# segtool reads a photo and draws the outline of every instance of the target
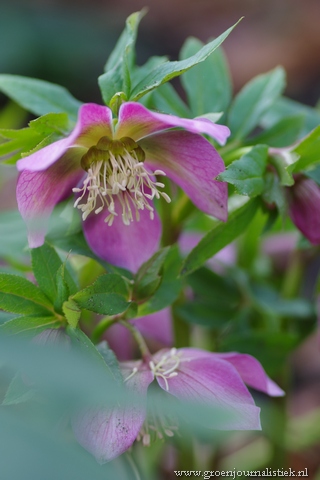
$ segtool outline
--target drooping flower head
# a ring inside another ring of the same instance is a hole
[[[161,438],[173,436],[178,425],[171,425],[155,413],[151,422],[146,417],[145,401],[148,387],[154,379],[164,391],[189,404],[217,408],[226,414],[221,418],[214,417],[206,419],[206,427],[218,429],[260,430],[260,412],[245,384],[272,396],[281,396],[285,393],[267,376],[260,363],[250,355],[234,353],[218,354],[192,348],[165,349],[158,352],[150,359],[149,363],[145,361],[123,362],[121,366],[127,388],[133,392],[140,392],[141,400],[139,410],[135,403],[112,409],[89,410],[76,416],[73,422],[73,430],[78,441],[102,463],[109,461],[129,448],[136,438],[141,439],[144,445],[149,445],[152,434]]]
[[[120,107],[118,119],[113,119],[111,110],[107,107],[94,104],[85,104],[80,109],[76,126],[69,136],[53,143],[20,160],[17,165],[21,172],[17,186],[17,197],[19,209],[27,224],[30,248],[38,247],[43,243],[49,217],[55,205],[73,192],[76,196],[75,205],[82,213],[84,232],[89,245],[98,256],[116,265],[136,271],[157,249],[161,232],[160,221],[152,203],[153,199],[162,197],[167,203],[171,200],[164,190],[164,185],[157,177],[168,176],[182,188],[199,209],[222,220],[227,220],[227,184],[216,181],[215,177],[224,170],[223,161],[215,149],[200,133],[208,134],[223,145],[230,133],[227,127],[215,124],[207,119],[181,119],[174,116],[152,112],[138,103],[128,102]]]

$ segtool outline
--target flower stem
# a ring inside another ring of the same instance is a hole
[[[151,354],[145,341],[143,337],[139,331],[130,323],[128,321],[122,320],[118,323],[120,323],[129,330],[137,343],[138,346],[142,355],[143,360],[147,362],[149,362],[151,358]]]
[[[100,339],[104,332],[111,326],[119,320],[120,319],[113,317],[115,316],[109,317],[110,316],[103,318],[95,328],[92,333],[91,335],[91,339],[93,343],[97,343]]]

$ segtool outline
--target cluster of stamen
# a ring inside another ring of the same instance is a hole
[[[179,431],[178,423],[171,418],[164,415],[163,412],[158,414],[156,412],[152,412],[148,417],[141,428],[137,437],[137,441],[141,441],[144,446],[149,446],[156,439],[162,440],[166,437],[172,437]]]
[[[168,379],[169,379],[178,375],[178,372],[176,372],[180,364],[181,360],[181,352],[177,352],[176,348],[172,348],[169,352],[165,354],[161,357],[160,361],[155,364],[153,361],[149,361],[149,366],[155,377],[159,377],[163,379],[165,383],[166,391],[169,391],[169,386]]]
[[[122,210],[121,214],[123,223],[128,226],[135,218],[138,222],[140,218],[139,210],[147,209],[152,220],[154,216],[154,209],[149,201],[155,198],[159,199],[161,195],[167,202],[171,201],[169,196],[158,188],[164,188],[164,183],[156,181],[155,176],[166,176],[162,170],[157,170],[150,172],[144,167],[145,154],[141,147],[129,137],[124,137],[119,140],[113,140],[105,136],[100,139],[96,146],[91,147],[81,159],[81,166],[88,173],[81,188],[73,188],[73,192],[80,194],[73,205],[81,210],[84,221],[93,210],[97,214],[106,208],[108,213],[104,221],[110,226],[119,212],[116,211],[115,198],[119,200]]]

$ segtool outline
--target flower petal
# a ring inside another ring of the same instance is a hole
[[[46,169],[64,155],[69,148],[74,146],[88,148],[93,145],[95,145],[102,136],[108,136],[112,137],[112,111],[107,107],[94,104],[85,104],[80,107],[77,124],[68,137],[57,141],[18,161],[17,166],[19,171],[27,170],[32,171],[41,171]]]
[[[149,110],[139,103],[133,102],[127,102],[120,107],[119,114],[119,120],[115,135],[117,139],[128,135],[135,140],[139,140],[147,135],[174,127],[181,127],[190,132],[208,134],[222,145],[224,145],[230,133],[229,128],[223,125],[216,124],[205,118],[189,119],[185,119],[172,115],[157,113]]]
[[[115,217],[112,226],[108,226],[104,221],[107,215],[105,211],[103,211],[97,215],[93,213],[83,222],[83,228],[86,239],[91,249],[101,258],[114,265],[128,269],[135,273],[140,266],[154,254],[158,248],[161,234],[161,223],[159,217],[156,212],[153,220],[150,219],[149,210],[139,210],[140,216],[140,221],[135,220],[128,225],[124,224],[120,214]],[[115,197],[115,212],[121,212],[121,206],[117,197]]]
[[[21,173],[18,179],[16,192],[19,211],[27,225],[29,246],[31,248],[36,248],[43,244],[48,225],[49,218],[54,206],[72,193],[72,188],[76,186],[82,178],[84,173],[79,167],[79,154],[75,148],[67,152],[60,160],[44,171],[32,172],[26,170]]]
[[[271,396],[283,396],[285,393],[279,386],[268,377],[259,361],[252,356],[247,354],[231,353],[226,353],[224,354],[216,354],[220,358],[229,362],[236,368],[244,382],[249,386],[261,391]]]
[[[222,408],[222,414],[224,413],[222,420],[218,418],[208,419],[207,426],[222,429],[260,429],[259,408],[255,406],[253,399],[237,371],[230,363],[214,355],[207,352],[200,353],[195,349],[184,348],[177,351],[181,360],[177,371],[177,375],[167,379],[168,389],[167,391],[178,398],[189,402],[198,403],[215,407]],[[158,376],[157,380],[161,388],[166,389],[166,383],[163,378]],[[159,361],[164,351],[158,353],[154,358]]]
[[[316,245],[320,244],[320,218],[319,214],[320,194],[320,187],[311,179],[303,177],[299,177],[293,186],[287,189],[289,200],[289,213],[293,222],[297,227],[312,244]]]
[[[200,136],[192,133],[181,131],[170,131],[148,137],[139,142],[146,154],[146,164],[149,164],[154,169],[158,169],[162,170],[176,183],[183,189],[197,207],[206,213],[219,219],[225,221],[227,217],[227,183],[219,182],[213,179],[225,169],[223,161],[216,150],[207,140]]]
[[[102,464],[107,462],[115,458],[125,452],[134,442],[140,430],[145,418],[146,400],[147,389],[149,385],[153,380],[153,374],[148,370],[139,370],[126,382],[125,387],[129,390],[126,396],[130,399],[130,403],[125,401],[123,406],[89,408],[85,411],[78,413],[72,420],[72,426],[74,434],[79,443],[87,450],[94,455],[98,462]],[[138,362],[130,362],[133,364]]]

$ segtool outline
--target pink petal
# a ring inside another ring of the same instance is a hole
[[[133,102],[129,102],[124,104],[120,107],[119,116],[119,122],[115,134],[117,139],[128,135],[136,141],[150,134],[174,127],[181,127],[190,132],[207,134],[216,140],[223,146],[230,133],[229,128],[223,125],[216,124],[205,118],[189,119],[183,119],[175,116],[153,112],[149,110],[139,103]]]
[[[61,159],[46,170],[37,172],[23,171],[18,178],[16,194],[19,211],[27,225],[29,246],[31,248],[36,248],[43,244],[48,225],[49,218],[55,205],[72,193],[72,188],[76,186],[83,176],[84,172],[79,167],[79,155],[76,148],[66,153]]]
[[[121,361],[126,361],[134,357],[134,353],[135,343],[129,330],[119,323],[115,323],[106,331],[103,337],[108,342],[109,346],[115,353],[117,358]]]
[[[85,104],[80,107],[77,124],[69,136],[53,143],[22,159],[17,162],[17,167],[19,171],[27,170],[32,171],[41,171],[46,169],[64,155],[65,152],[71,147],[78,146],[86,148],[95,145],[102,136],[107,136],[112,137],[112,111],[107,107],[94,104]]]
[[[166,346],[171,346],[173,341],[172,320],[170,307],[165,309],[143,317],[136,318],[131,321],[143,335],[150,339],[156,340]]]
[[[238,371],[242,379],[247,385],[263,392],[271,396],[283,396],[285,393],[279,386],[268,377],[259,361],[252,356],[247,354],[231,353],[227,353],[225,354],[217,354],[218,357],[231,363]]]
[[[297,227],[312,244],[320,244],[320,218],[319,214],[320,196],[320,187],[312,180],[308,178],[302,177],[297,179],[295,184],[290,188],[287,189],[289,200],[289,213],[293,222]]]
[[[222,414],[226,415],[222,422],[215,418],[208,420],[207,426],[221,429],[260,429],[259,408],[255,406],[253,399],[243,382],[236,369],[228,362],[223,360],[212,354],[194,349],[185,348],[177,351],[181,359],[179,367],[176,371],[179,374],[167,379],[168,387],[168,392],[180,399],[186,401],[221,408]],[[158,376],[157,380],[162,389],[166,390],[166,383],[163,378]],[[159,361],[165,351],[161,351],[154,357],[155,361]]]
[[[72,420],[72,426],[74,434],[79,443],[87,450],[94,455],[98,462],[102,464],[107,462],[115,458],[125,452],[134,442],[140,430],[145,418],[146,400],[147,389],[149,385],[153,380],[153,374],[147,369],[137,371],[125,384],[125,388],[128,389],[127,398],[130,402],[124,402],[123,406],[119,405],[115,406],[96,408],[90,408],[83,412],[77,414]],[[128,364],[124,371],[133,373]],[[132,366],[139,363],[137,362],[131,362]]]
[[[227,219],[227,183],[219,182],[213,179],[225,169],[223,161],[216,150],[207,140],[200,136],[195,134],[183,131],[170,131],[148,137],[139,142],[146,154],[146,163],[150,165],[153,169],[158,169],[162,170],[176,183],[183,189],[197,207],[206,213],[224,221]]]
[[[86,239],[91,249],[102,259],[114,265],[128,269],[134,272],[157,251],[159,244],[161,233],[161,223],[159,217],[156,212],[153,220],[150,220],[149,211],[145,210],[139,210],[140,216],[140,221],[135,220],[128,225],[124,224],[121,217],[121,213],[114,219],[112,226],[108,226],[104,221],[108,213],[104,210],[97,215],[93,213],[83,222],[83,228]],[[115,212],[121,212],[121,207],[118,198],[115,196]]]

